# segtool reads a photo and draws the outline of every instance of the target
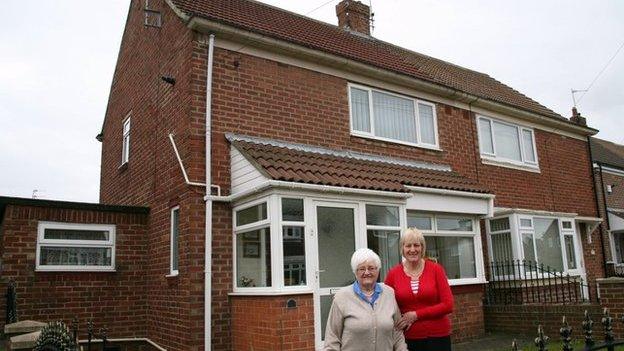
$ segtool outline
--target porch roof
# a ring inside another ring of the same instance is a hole
[[[382,157],[383,156],[365,155],[337,150],[323,149],[310,146],[295,145],[256,138],[230,136],[228,138],[234,147],[253,165],[269,179],[292,182],[394,192],[411,192],[406,186],[412,186],[477,193],[488,193],[488,190],[473,180],[460,175],[444,165],[428,164]]]

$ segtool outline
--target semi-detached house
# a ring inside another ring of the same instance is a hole
[[[444,265],[456,300],[453,317],[454,341],[465,340],[484,333],[483,304],[487,262],[517,259],[532,260],[592,282],[604,275],[602,246],[592,233],[599,222],[587,138],[597,132],[577,119],[569,120],[487,75],[381,41],[369,34],[370,9],[360,2],[345,0],[336,5],[339,27],[254,1],[242,0],[132,0],[102,129],[101,203],[150,209],[141,231],[116,230],[116,238],[93,252],[93,259],[76,263],[62,255],[35,256],[22,270],[36,269],[18,288],[26,290],[49,279],[101,280],[100,286],[134,284],[133,296],[119,295],[133,305],[129,318],[135,327],[125,328],[123,318],[111,327],[116,337],[144,337],[169,350],[312,350],[322,345],[323,329],[334,290],[353,281],[348,261],[355,248],[370,247],[381,255],[384,270],[400,261],[399,232],[414,225],[425,233],[428,255]],[[47,252],[49,244],[71,252],[72,241],[55,242],[54,230],[73,225],[59,215],[55,221],[30,222],[40,230],[35,252]],[[99,302],[84,302],[83,320]],[[115,230],[114,220],[111,227],[84,228],[83,232]],[[18,212],[8,199],[5,213],[20,216]],[[67,293],[50,289],[48,295]],[[74,270],[104,270],[95,273]]]

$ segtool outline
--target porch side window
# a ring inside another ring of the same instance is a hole
[[[468,217],[455,216],[439,214],[427,214],[409,211],[407,213],[407,223],[408,227],[414,227],[419,229],[424,233],[426,244],[426,255],[441,264],[445,268],[448,279],[477,278],[477,272],[475,250],[475,240],[478,240],[473,219]]]
[[[503,218],[493,219],[489,221],[490,238],[491,239],[492,253],[491,252],[493,262],[501,262],[513,260],[513,255],[511,235],[510,222],[509,217],[505,217]]]
[[[380,279],[383,281],[388,270],[395,265],[399,263],[401,258],[399,245],[400,231],[399,208],[396,206],[370,205],[366,205],[366,216],[367,238],[368,247],[379,255],[382,263],[382,267],[380,273]]]
[[[114,261],[115,249],[115,225],[48,222],[39,222],[38,231],[36,269],[40,271],[114,271],[115,267]]]
[[[258,204],[235,211],[235,240],[236,244],[235,248],[236,252],[236,283],[237,287],[269,287],[272,285],[271,278],[271,244],[270,225],[267,202],[263,202]]]
[[[349,89],[352,133],[356,135],[417,146],[433,148],[438,148],[437,123],[434,104],[401,95],[362,86],[350,85]]]
[[[282,234],[283,256],[284,282],[284,286],[289,286],[306,285],[306,258],[304,211],[304,206],[303,199],[282,198],[281,202],[282,210]]]

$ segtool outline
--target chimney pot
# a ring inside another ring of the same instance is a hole
[[[578,125],[583,126],[587,126],[586,118],[582,116],[581,115],[578,111],[576,107],[573,107],[572,110],[572,117],[570,117],[570,121]]]
[[[370,17],[371,19],[370,7],[358,1],[352,0],[343,0],[336,5],[336,12],[338,19],[338,23],[339,27],[345,28],[368,35],[370,35]]]

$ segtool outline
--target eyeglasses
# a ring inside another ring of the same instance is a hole
[[[374,273],[378,271],[378,268],[376,267],[361,267],[356,269],[359,274],[365,273],[367,271]]]

